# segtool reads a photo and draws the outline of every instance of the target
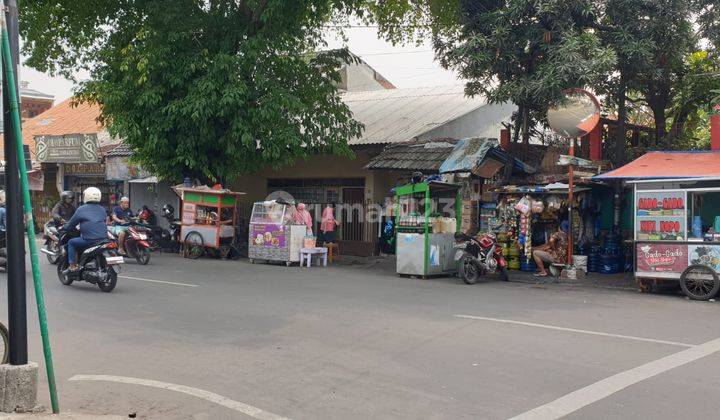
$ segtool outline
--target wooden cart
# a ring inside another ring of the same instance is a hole
[[[181,224],[180,239],[183,246],[183,256],[192,259],[198,258],[210,250],[214,250],[217,256],[224,258],[238,256],[238,252],[230,253],[236,242],[237,212],[238,198],[245,193],[235,192],[225,189],[213,189],[205,187],[179,187],[175,189],[181,197]]]

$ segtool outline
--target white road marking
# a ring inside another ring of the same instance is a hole
[[[109,375],[75,375],[68,380],[73,381],[104,381],[146,386],[151,387],[178,392],[201,398],[239,412],[254,418],[264,420],[289,420],[289,419],[263,410],[259,408],[240,402],[225,397],[211,392],[196,388],[186,386],[163,382],[139,378]]]
[[[181,283],[165,281],[149,279],[135,277],[120,275],[117,277],[120,278],[134,280],[148,282],[173,285],[189,287],[198,287],[198,285],[194,284]]]
[[[720,338],[698,345],[637,367],[614,375],[568,394],[551,402],[514,417],[510,420],[535,420],[556,419],[560,418],[607,397],[632,385],[657,375],[720,351]]]
[[[646,342],[670,345],[690,348],[695,345],[679,342],[662,340],[633,336],[616,334],[594,331],[570,328],[534,323],[503,319],[465,315],[453,315],[454,317],[461,318],[485,321],[519,325],[555,330],[560,331],[579,333],[600,336],[632,340]]]

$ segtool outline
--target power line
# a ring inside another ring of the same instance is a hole
[[[431,49],[428,49],[424,50],[405,51],[391,52],[387,52],[369,53],[365,53],[355,54],[361,57],[366,56],[371,56],[392,55],[409,54],[422,53],[429,52],[433,52],[433,50]]]

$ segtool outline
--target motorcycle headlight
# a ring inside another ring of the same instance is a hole
[[[143,240],[147,240],[147,235],[145,234],[140,234],[138,235],[139,239]]]

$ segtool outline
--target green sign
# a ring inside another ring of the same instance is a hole
[[[57,163],[93,163],[98,162],[97,143],[97,138],[96,134],[70,134],[57,136],[52,135],[38,136],[35,137],[36,145],[36,154],[38,162]]]

